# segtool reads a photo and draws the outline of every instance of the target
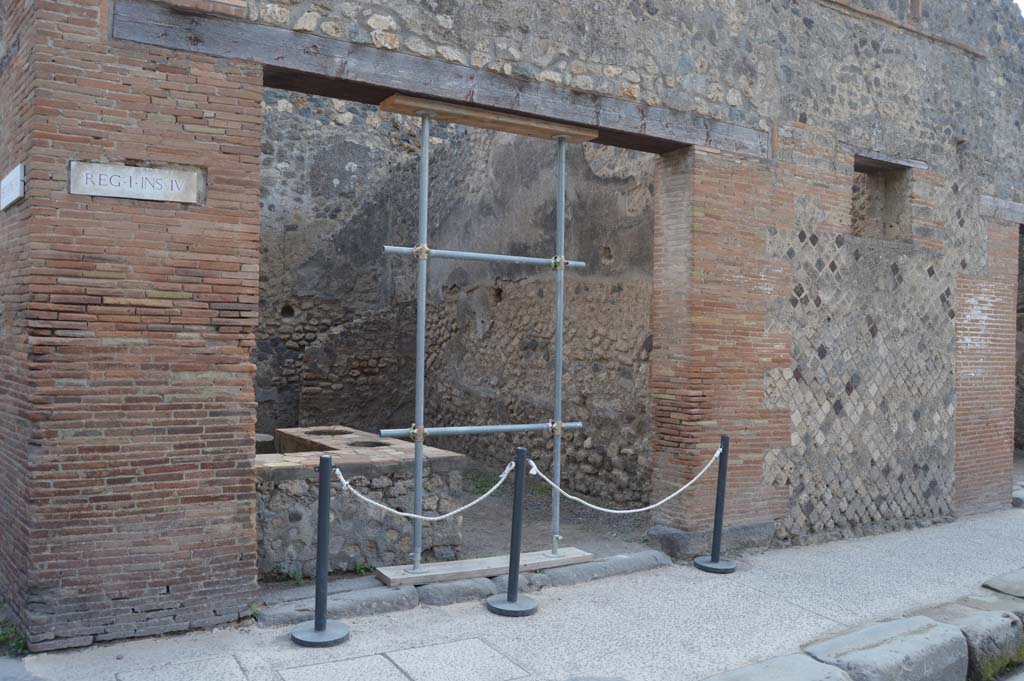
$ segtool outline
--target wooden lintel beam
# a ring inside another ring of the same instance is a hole
[[[546,139],[553,139],[560,136],[574,143],[591,141],[599,137],[596,130],[547,121],[542,119],[525,117],[502,113],[489,110],[452,104],[445,102],[397,94],[389,97],[380,103],[380,108],[385,111],[409,115],[430,114],[432,119],[469,126],[508,132]]]

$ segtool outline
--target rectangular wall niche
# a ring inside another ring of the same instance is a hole
[[[911,214],[912,169],[863,157],[855,156],[852,190],[851,225],[853,235],[870,238],[908,242],[912,241]]]

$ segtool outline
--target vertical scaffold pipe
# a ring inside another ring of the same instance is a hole
[[[425,388],[425,380],[427,277],[428,260],[426,251],[428,240],[429,174],[430,116],[421,112],[421,135],[418,220],[418,246],[421,250],[417,260],[417,304],[416,337],[415,398],[415,416],[414,513],[420,516],[423,512],[423,443]],[[419,572],[422,550],[422,520],[413,519],[413,565],[410,571]]]
[[[553,441],[552,478],[556,484],[561,485],[562,413],[563,336],[564,314],[565,211],[566,195],[566,157],[567,139],[560,135],[557,139],[557,188],[556,211],[556,292],[554,368],[553,421],[555,425]],[[560,535],[560,498],[558,490],[552,489],[552,515],[551,526],[552,542],[551,555],[558,555]]]

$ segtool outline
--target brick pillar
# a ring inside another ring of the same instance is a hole
[[[954,503],[957,512],[967,513],[1006,508],[1010,505],[1012,491],[1016,345],[1016,314],[1019,235],[1018,224],[992,218],[987,224],[988,262],[986,276],[958,275],[956,295],[956,396],[955,429],[956,433]]]
[[[26,309],[28,300],[30,204],[23,200],[0,212],[0,486],[0,591],[17,619],[24,619],[28,582],[27,578],[29,533],[27,495],[30,443],[33,439],[32,407],[28,371],[28,339],[26,331]],[[0,114],[0,175],[6,174],[20,161],[29,161],[31,147],[30,124],[33,101],[31,61],[29,57],[30,29],[38,5],[24,2],[9,2],[0,30]],[[31,172],[32,164],[26,164],[26,172]]]
[[[770,540],[779,495],[763,482],[763,459],[767,449],[788,444],[789,426],[786,412],[766,410],[764,374],[769,367],[789,365],[789,338],[766,333],[766,313],[769,297],[782,270],[768,261],[766,246],[767,231],[773,220],[771,166],[767,162],[694,148],[663,156],[658,163],[655,186],[654,281],[652,320],[654,335],[651,384],[655,426],[652,500],[663,497],[691,478],[713,453],[723,432],[732,436],[726,521],[728,526],[748,526],[757,542]],[[713,515],[716,466],[692,489],[658,511],[657,523],[695,533],[710,530]],[[701,551],[701,539],[689,547],[669,546],[676,554]]]
[[[100,0],[46,1],[10,1],[7,32],[19,31],[16,61],[7,63],[2,75],[4,117],[2,158],[26,161],[29,171],[25,204],[0,216],[0,287],[5,305],[0,377],[0,474],[11,476],[19,493],[0,500],[4,586],[34,651],[119,638],[190,629],[234,620],[247,612],[256,586],[253,365],[249,362],[258,302],[259,179],[261,74],[257,66],[111,41],[107,34],[107,3]],[[196,166],[207,173],[208,192],[202,205],[79,196],[68,193],[68,164],[71,160]]]

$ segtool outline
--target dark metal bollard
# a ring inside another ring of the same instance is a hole
[[[318,466],[319,482],[317,539],[317,565],[315,595],[315,611],[314,620],[297,625],[293,630],[291,636],[294,643],[307,647],[329,647],[345,642],[349,637],[351,629],[344,623],[327,619],[327,601],[329,561],[330,509],[332,479],[334,472],[331,455],[322,455]]]
[[[493,613],[504,616],[516,617],[532,615],[537,611],[537,601],[527,596],[519,594],[518,587],[520,565],[523,513],[526,479],[526,448],[518,447],[516,451],[515,466],[515,477],[508,584],[507,593],[493,595],[487,598],[487,608]]]
[[[722,452],[719,458],[715,513],[711,555],[694,558],[694,565],[697,569],[707,572],[722,574],[733,573],[736,569],[735,561],[720,558],[725,500],[729,445],[730,439],[728,435],[721,435],[721,448]]]

